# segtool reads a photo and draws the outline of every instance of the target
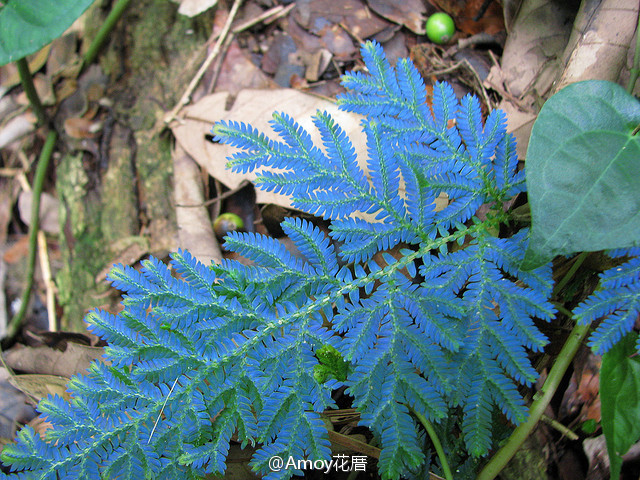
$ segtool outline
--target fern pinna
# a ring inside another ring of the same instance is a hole
[[[151,257],[140,271],[117,265],[108,276],[125,293],[124,310],[116,316],[98,310],[87,315],[89,328],[107,341],[106,362],[93,364],[88,375],[71,379],[72,401],[50,396],[38,407],[54,426],[44,441],[29,427],[20,430],[17,444],[5,447],[2,458],[23,478],[197,478],[208,472],[224,472],[229,443],[260,444],[250,464],[269,479],[288,478],[301,470],[269,471],[268,458],[331,459],[330,441],[321,412],[335,406],[331,392],[343,385],[382,449],[377,468],[384,479],[408,478],[428,464],[421,422],[442,420],[453,407],[462,413],[460,430],[469,453],[480,457],[491,449],[491,420],[496,408],[515,424],[524,421],[527,412],[517,385],[529,385],[538,377],[527,357],[527,350],[539,351],[547,342],[532,320],[553,318],[551,265],[525,272],[519,268],[527,243],[526,229],[504,239],[495,234],[506,219],[504,204],[525,187],[523,172],[517,169],[515,141],[506,131],[504,113],[493,110],[483,124],[478,99],[468,95],[458,102],[450,85],[436,83],[430,104],[425,102],[425,86],[415,67],[404,58],[392,69],[377,43],[366,43],[361,51],[369,73],[350,73],[342,79],[349,92],[338,99],[342,109],[362,114],[368,149],[367,172],[359,168],[351,141],[327,113],[320,112],[313,118],[324,145],[314,145],[308,133],[285,114],[274,114],[272,125],[281,140],[275,141],[245,124],[232,122],[215,124],[213,136],[240,149],[228,162],[237,173],[260,169],[259,187],[289,195],[298,209],[331,220],[330,239],[310,222],[292,217],[281,225],[305,259],[294,256],[278,240],[250,233],[230,233],[225,246],[252,261],[250,266],[229,259],[206,268],[185,251],[172,255],[171,269]],[[334,347],[348,364],[345,377],[324,379],[314,374],[320,348]],[[436,209],[434,200],[445,194],[445,207]],[[488,213],[481,220],[474,215],[482,205]]]

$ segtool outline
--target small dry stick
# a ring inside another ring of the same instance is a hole
[[[167,402],[179,378],[180,377],[177,377],[174,382],[170,390],[167,395],[156,420],[153,427],[148,440],[146,444],[149,444],[153,434],[158,424],[163,412]]]
[[[49,331],[53,332],[57,331],[55,311],[55,284],[52,277],[45,234],[42,230],[38,230],[37,236],[40,265],[46,290],[46,302],[49,327]]]
[[[235,188],[224,193],[223,193],[216,197],[199,204],[176,204],[175,207],[188,208],[197,208],[210,205],[216,203],[220,202],[225,199],[233,195],[249,184],[250,182],[246,180],[242,180],[240,184]]]
[[[192,80],[180,100],[173,109],[164,119],[165,123],[168,124],[172,122],[176,117],[179,111],[188,103],[191,96],[200,81],[202,77],[219,53],[231,28],[231,25],[236,16],[240,6],[242,4],[242,0],[235,0],[225,24],[219,36],[213,49]]]
[[[354,40],[360,45],[364,43],[363,39],[344,24],[344,22],[339,22],[338,25]]]
[[[221,53],[218,57],[214,66],[212,69],[213,74],[211,76],[211,80],[208,85],[206,89],[207,93],[213,92],[217,83],[225,58],[230,47],[236,36],[235,32],[228,36],[228,37],[221,49]]]
[[[277,19],[287,15],[297,4],[293,3],[285,7],[281,5],[271,8],[260,15],[237,26],[232,29],[232,33],[236,34],[240,33],[257,24],[263,22],[266,24],[270,24]]]

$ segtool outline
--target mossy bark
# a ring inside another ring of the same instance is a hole
[[[528,437],[526,441],[513,458],[507,465],[500,474],[500,480],[545,480],[548,478],[547,471],[547,461],[543,454],[544,446],[537,437],[534,435]]]
[[[143,0],[132,3],[101,55],[100,64],[111,80],[107,93],[114,102],[113,112],[116,118],[106,167],[80,153],[65,156],[58,165],[57,185],[61,206],[61,243],[63,266],[57,277],[59,301],[64,309],[62,328],[66,330],[84,330],[82,319],[86,310],[105,303],[106,284],[96,276],[113,262],[124,239],[143,234],[150,245],[150,253],[162,256],[177,247],[177,230],[173,200],[173,178],[170,135],[158,128],[159,120],[176,103],[198,66],[198,52],[202,58],[206,40],[211,32],[213,16],[212,10],[193,19],[177,15],[177,4],[165,0]],[[109,2],[96,2],[88,14],[85,42],[89,43],[108,12]],[[125,141],[127,134],[115,131],[121,127],[131,129],[131,142]]]
[[[90,179],[83,164],[83,153],[65,155],[57,167],[57,190],[60,202],[60,218],[62,235],[60,241],[63,265],[56,277],[59,304],[64,308],[64,314],[61,320],[61,326],[63,330],[81,331],[85,329],[83,318],[86,310],[97,305],[96,297],[105,291],[106,287],[99,288],[94,277],[101,269],[108,256],[100,226],[102,204],[98,192],[92,189]]]

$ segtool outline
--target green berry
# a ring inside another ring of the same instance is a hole
[[[224,213],[219,215],[214,222],[213,226],[215,234],[220,238],[222,238],[232,231],[239,230],[243,228],[244,224],[241,218],[237,215],[233,213]]]
[[[430,16],[426,24],[426,32],[429,39],[433,42],[439,44],[447,43],[453,36],[455,32],[455,25],[453,19],[447,13],[439,12]]]

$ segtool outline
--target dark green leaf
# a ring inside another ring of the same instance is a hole
[[[596,431],[598,427],[598,423],[596,420],[592,419],[587,419],[581,426],[581,430],[585,433],[589,435],[592,435]]]
[[[636,352],[637,333],[633,332],[625,337],[607,353],[603,357],[600,375],[600,387],[602,426],[610,459],[611,479],[619,478],[622,461],[622,457],[640,437],[640,359],[637,355],[633,356]]]
[[[0,66],[24,57],[35,52],[59,36],[92,4],[94,0],[9,0],[0,10]]]
[[[605,81],[591,80],[570,85],[546,101],[534,125],[526,159],[527,188],[532,218],[531,236],[524,266],[531,268],[544,264],[557,255],[565,255],[581,251],[594,251],[640,245],[640,137],[632,134],[640,122],[640,103],[617,84]]]

